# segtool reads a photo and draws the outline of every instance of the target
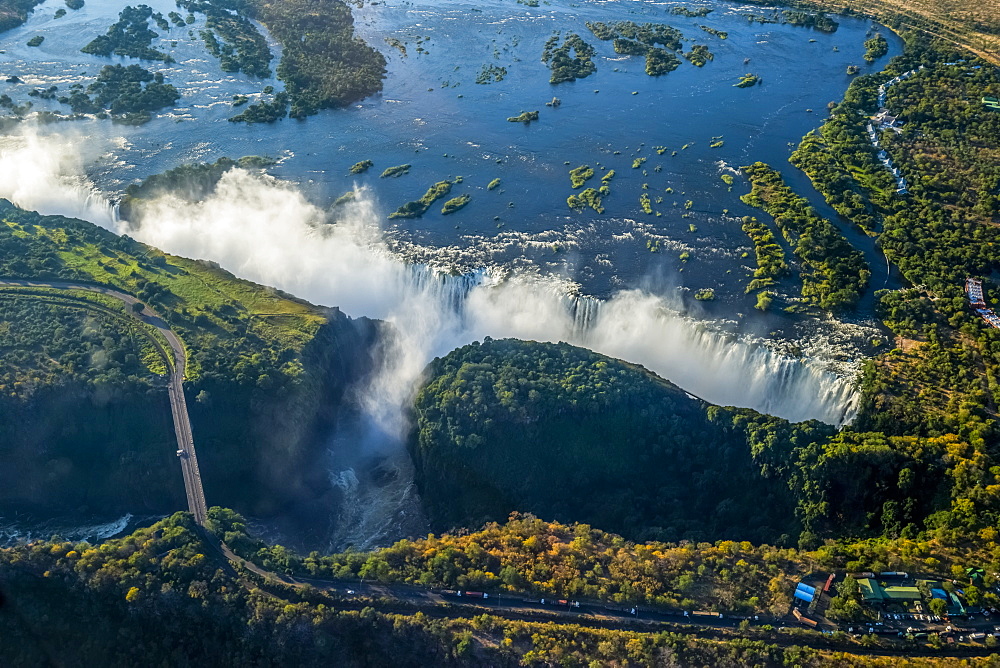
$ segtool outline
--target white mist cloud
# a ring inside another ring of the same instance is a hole
[[[487,271],[456,277],[438,275],[424,267],[405,264],[387,249],[373,201],[360,192],[356,202],[341,208],[336,225],[291,184],[235,168],[223,176],[215,193],[203,202],[189,203],[167,194],[155,201],[138,229],[124,229],[107,201],[85,177],[85,165],[99,155],[103,140],[78,136],[28,134],[0,139],[0,196],[41,213],[78,217],[129,235],[177,255],[214,260],[240,277],[271,285],[319,304],[338,306],[350,315],[382,318],[394,326],[382,344],[384,366],[357,398],[363,417],[357,431],[337,435],[331,484],[343,492],[329,549],[382,544],[422,530],[422,519],[412,482],[412,466],[402,446],[407,411],[427,363],[434,357],[486,336],[569,342],[641,364],[710,402],[748,407],[795,420],[816,418],[835,424],[852,415],[856,395],[851,383],[813,363],[779,356],[758,343],[725,335],[682,315],[663,298],[644,290],[624,290],[602,304],[570,297],[564,280],[524,273],[499,278]],[[355,473],[379,454],[384,464],[399,472],[390,488],[364,484]]]
[[[0,195],[27,209],[40,211],[48,215],[59,215],[84,219],[112,230],[114,221],[111,207],[85,176],[84,165],[98,156],[94,143],[77,134],[44,135],[27,126],[20,135],[0,135]]]
[[[317,303],[341,307],[348,315],[380,318],[394,324],[395,335],[387,341],[386,367],[360,399],[381,436],[392,441],[404,431],[403,417],[424,367],[433,357],[485,336],[571,342],[641,364],[710,402],[754,408],[794,420],[814,418],[838,424],[856,398],[850,383],[808,362],[779,356],[761,345],[718,333],[682,315],[661,297],[639,290],[625,290],[600,306],[585,328],[574,320],[562,280],[519,273],[499,281],[487,275],[443,278],[421,267],[406,266],[386,249],[373,201],[360,192],[356,202],[342,208],[339,222],[331,225],[325,212],[307,200],[293,185],[235,168],[223,176],[215,193],[203,202],[189,203],[166,194],[151,205],[140,228],[125,230],[133,237],[178,255],[214,260],[241,277],[277,287]],[[64,213],[109,226],[109,210],[81,175],[88,142],[78,139],[26,136],[0,147],[0,195],[43,213]]]

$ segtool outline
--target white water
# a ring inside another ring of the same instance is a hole
[[[235,169],[224,176],[215,194],[202,203],[188,203],[169,196],[160,199],[140,229],[123,229],[108,204],[83,177],[85,159],[96,154],[94,141],[78,137],[29,135],[0,143],[0,195],[26,208],[81,217],[179,255],[214,260],[241,277],[277,287],[317,303],[338,306],[351,315],[385,319],[395,325],[395,338],[388,342],[387,366],[362,398],[368,412],[386,433],[401,433],[402,413],[427,362],[461,345],[487,336],[570,342],[643,365],[709,402],[753,408],[793,420],[814,418],[838,425],[852,418],[856,398],[852,380],[830,372],[822,360],[789,358],[773,352],[760,341],[728,335],[683,315],[663,297],[637,289],[621,291],[606,302],[572,297],[573,283],[563,278],[484,270],[457,277],[402,263],[386,249],[374,204],[363,192],[335,225],[293,185]]]
[[[52,521],[39,524],[30,520],[24,521],[0,517],[0,546],[36,540],[47,540],[54,536],[58,536],[64,540],[72,542],[86,541],[93,543],[99,543],[123,533],[133,520],[132,514],[127,514],[110,522],[79,526]]]
[[[639,289],[623,290],[604,302],[576,295],[574,283],[567,278],[490,268],[455,276],[401,261],[387,249],[379,222],[383,217],[363,191],[355,203],[338,209],[341,218],[334,222],[291,184],[235,169],[225,175],[213,196],[197,204],[166,196],[156,202],[139,229],[125,228],[106,199],[86,180],[84,167],[96,140],[64,136],[0,138],[0,195],[27,209],[82,218],[179,255],[213,260],[239,276],[290,292],[316,303],[340,306],[348,315],[381,318],[395,326],[383,344],[384,366],[357,398],[363,422],[352,452],[337,459],[330,481],[341,493],[329,549],[384,544],[410,533],[420,523],[419,507],[402,443],[407,410],[428,361],[484,336],[568,342],[643,365],[709,402],[757,409],[795,421],[813,418],[839,425],[853,418],[857,397],[852,378],[837,375],[823,359],[785,357],[768,348],[764,341],[727,334],[684,315],[666,298]],[[400,473],[389,485],[373,484],[363,470],[377,458]]]

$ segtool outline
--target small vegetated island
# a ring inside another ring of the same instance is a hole
[[[68,96],[59,97],[59,101],[70,106],[74,113],[109,116],[117,122],[136,125],[148,122],[156,110],[172,107],[181,95],[173,85],[166,83],[161,73],[154,74],[138,65],[110,65],[103,68],[94,82],[85,88],[80,84],[71,85]]]
[[[475,83],[483,85],[503,81],[507,74],[507,68],[491,64],[484,64],[477,78]]]
[[[524,111],[517,116],[508,117],[507,122],[518,122],[527,125],[533,121],[537,121],[539,117],[539,111]]]
[[[754,245],[754,251],[757,266],[753,273],[753,277],[746,287],[746,293],[757,292],[756,308],[760,310],[766,310],[772,302],[773,294],[767,290],[776,284],[778,279],[790,271],[785,259],[785,251],[778,243],[771,229],[765,224],[752,217],[743,217],[742,229],[750,238]]]
[[[876,33],[875,37],[865,40],[864,44],[866,51],[864,55],[864,60],[869,63],[872,63],[879,58],[887,54],[888,50],[888,43],[884,36],[880,33]]]
[[[761,79],[757,75],[750,73],[741,76],[741,77],[734,87],[744,88],[751,87],[760,83],[761,83]]]
[[[173,63],[174,59],[169,55],[151,47],[152,41],[160,36],[149,28],[148,22],[154,16],[154,12],[149,6],[140,4],[134,7],[128,5],[120,12],[119,21],[112,25],[105,35],[100,35],[83,47],[82,52],[100,56],[109,56],[113,55]]]
[[[595,172],[589,165],[582,165],[570,170],[569,174],[572,188],[581,188],[586,182],[586,181],[593,177]]]
[[[374,161],[365,159],[367,160],[360,161],[351,166],[349,173],[353,175],[361,174],[365,172],[374,165]]]
[[[437,200],[444,197],[451,191],[452,185],[451,181],[445,180],[436,183],[430,187],[424,195],[418,200],[408,202],[389,215],[389,219],[404,218],[414,218],[422,216]]]
[[[463,194],[449,200],[444,203],[441,214],[448,215],[457,211],[465,207],[471,200],[471,195]]]
[[[596,53],[593,47],[575,33],[571,32],[567,34],[560,45],[560,33],[553,34],[546,42],[543,49],[541,60],[549,66],[551,70],[550,83],[555,84],[584,78],[596,72],[596,65],[593,61],[593,57]]]
[[[180,0],[177,4],[192,13],[203,13],[206,17],[206,29],[201,31],[200,35],[210,53],[220,60],[221,70],[228,72],[244,72],[252,76],[262,78],[271,77],[270,63],[273,57],[265,38],[247,17],[245,13],[247,5],[243,3],[235,3],[239,7],[244,7],[244,13],[235,13],[231,11],[234,4],[231,0]]]
[[[567,199],[567,204],[570,209],[580,212],[588,206],[598,213],[604,213],[601,198],[610,194],[609,184],[615,173],[611,170],[602,177],[602,184],[599,189],[591,188],[586,188],[578,194],[572,194]],[[574,189],[582,188],[587,181],[594,176],[594,169],[587,165],[581,165],[569,171],[571,184]]]
[[[800,10],[783,10],[780,15],[782,22],[795,26],[808,27],[813,28],[822,32],[831,33],[836,32],[839,27],[839,23],[823,12],[812,12]]]
[[[644,56],[646,60],[646,73],[651,76],[660,76],[676,69],[681,64],[678,54],[696,65],[701,66],[714,57],[705,45],[693,45],[690,52],[683,52],[683,34],[677,29],[665,24],[639,24],[629,21],[621,21],[616,23],[588,22],[587,27],[597,38],[606,41],[613,40],[614,50],[618,54]]]
[[[384,178],[399,177],[409,172],[411,165],[409,164],[405,164],[401,165],[393,166],[387,168],[381,173],[380,178]],[[359,162],[356,166],[365,164]]]
[[[693,9],[686,6],[677,6],[672,8],[670,13],[676,15],[691,18],[703,18],[713,11],[713,8],[705,6],[698,7]]]
[[[584,189],[578,194],[572,194],[567,199],[567,206],[578,213],[582,212],[585,207],[589,207],[599,214],[604,212],[602,201],[602,191],[607,191],[606,187],[602,186],[601,189],[589,188]]]

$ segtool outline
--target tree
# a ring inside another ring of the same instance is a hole
[[[929,604],[929,608],[932,614],[939,616],[946,614],[947,610],[947,605],[944,599],[938,598],[933,598]]]

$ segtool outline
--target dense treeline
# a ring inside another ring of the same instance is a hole
[[[386,63],[384,56],[355,35],[353,17],[347,3],[338,0],[246,0],[253,16],[262,22],[282,45],[282,57],[277,69],[278,76],[285,84],[291,105],[289,115],[294,118],[302,118],[327,108],[340,108],[381,91]]]
[[[152,40],[160,36],[148,27],[148,20],[153,17],[153,11],[148,5],[139,5],[135,7],[127,6],[121,11],[119,20],[109,28],[107,34],[99,36],[83,47],[82,52],[90,54],[104,56],[115,55],[142,59],[163,61],[169,63],[175,62],[171,56],[151,47]]]
[[[186,390],[203,476],[212,496],[249,512],[269,513],[283,500],[307,496],[304,485],[325,483],[311,479],[311,462],[322,434],[332,426],[347,385],[366,371],[375,330],[367,321],[352,321],[335,310],[325,310],[236,278],[211,264],[170,256],[82,221],[23,211],[3,201],[0,216],[0,276],[78,280],[108,284],[135,295],[157,310],[186,344],[188,361]],[[111,469],[122,454],[103,449],[103,439],[126,450],[172,454],[170,419],[144,418],[141,406],[149,404],[143,389],[134,390],[128,374],[118,374],[99,386],[85,385],[78,393],[65,395],[57,390],[4,404],[0,422],[9,428],[0,448],[14,447],[55,430],[79,441],[65,460],[47,458],[39,448],[34,456],[57,467],[89,469],[103,463]],[[110,498],[105,509],[135,510],[148,498],[133,478],[117,482],[135,498]],[[148,469],[146,474],[177,485],[175,464]],[[50,492],[55,504],[66,501],[66,495],[56,499],[55,491],[40,483],[46,476],[34,478],[38,493]],[[166,410],[165,390],[155,388],[158,410]],[[110,401],[99,419],[87,408]],[[46,333],[39,328],[35,345],[44,350]],[[102,447],[100,456],[80,444],[92,442]],[[131,428],[149,421],[148,434]]]
[[[996,227],[1000,169],[989,148],[1000,142],[1000,117],[978,103],[982,96],[1000,93],[998,70],[909,33],[903,55],[893,58],[883,73],[856,78],[821,130],[822,142],[808,136],[793,157],[837,210],[873,234],[881,221],[880,247],[916,289],[880,295],[883,321],[901,338],[901,347],[871,363],[864,377],[864,398],[858,424],[898,435],[940,436],[953,432],[982,445],[993,459],[996,441],[997,366],[1000,362],[1000,344],[994,331],[969,312],[962,287],[966,276],[989,275],[998,266],[992,249],[1000,240]],[[897,195],[891,174],[876,160],[863,126],[877,109],[877,87],[900,73],[917,72],[887,90],[886,107],[902,121],[902,132],[882,132],[880,142],[907,179],[910,195]],[[986,295],[996,295],[997,284],[986,282]]]
[[[192,13],[197,12],[205,14],[207,18],[206,24],[207,30],[201,32],[201,36],[211,54],[220,60],[221,70],[228,72],[244,72],[255,77],[266,78],[271,76],[270,62],[273,56],[264,37],[244,14],[246,10],[246,3],[232,0],[182,0],[177,4]],[[243,10],[244,13],[233,13],[235,9]],[[216,36],[223,38],[221,44]]]
[[[44,0],[0,0],[0,32],[6,31],[17,27],[23,24],[27,19],[29,13],[33,10],[36,5],[40,4]]]
[[[154,74],[138,65],[110,65],[104,67],[93,82],[85,90],[82,84],[75,84],[70,87],[70,95],[59,98],[60,102],[70,105],[74,113],[107,114],[117,121],[133,124],[140,124],[150,121],[152,112],[172,106],[181,96],[174,86],[166,83],[162,73]]]
[[[212,548],[202,543],[189,517],[178,514],[127,537],[96,546],[58,542],[0,550],[0,579],[4,600],[0,613],[0,644],[6,666],[58,665],[81,666],[97,661],[105,665],[145,665],[177,662],[204,665],[313,665],[330,662],[336,665],[451,665],[457,661],[460,630],[422,618],[390,617],[372,610],[337,611],[326,597],[295,595],[281,599],[258,590],[250,590],[206,553]]]
[[[481,529],[402,540],[376,551],[299,555],[279,545],[269,545],[249,535],[245,519],[230,510],[212,509],[208,528],[240,555],[273,572],[325,580],[351,579],[490,592],[523,597],[554,597],[676,609],[705,609],[734,614],[786,615],[791,594],[802,577],[833,570],[864,571],[902,570],[923,572],[967,583],[964,564],[979,563],[987,570],[986,589],[997,585],[1000,560],[999,532],[990,525],[973,534],[939,527],[919,539],[884,537],[878,539],[826,541],[816,549],[793,549],[726,540],[714,542],[636,543],[582,524],[547,522],[530,515],[513,514],[503,523],[490,523]],[[990,590],[982,595],[985,605],[1000,604],[1000,597]],[[907,484],[919,484],[923,481],[912,477]],[[974,544],[962,540],[975,535]]]
[[[828,310],[836,310],[851,306],[856,303],[868,281],[870,273],[861,253],[853,248],[840,232],[827,220],[819,216],[805,199],[795,194],[784,182],[779,173],[762,162],[742,168],[753,186],[750,193],[740,198],[749,205],[763,209],[772,216],[785,239],[793,246],[795,254],[801,264],[802,296],[815,305]]]
[[[818,467],[840,469],[842,481],[827,493],[853,493],[856,499],[844,506],[844,518],[867,516],[866,531],[888,535],[914,535],[923,530],[956,537],[977,535],[997,519],[1000,507],[997,491],[997,366],[1000,362],[998,335],[970,313],[963,289],[965,277],[988,274],[997,268],[995,254],[1000,170],[989,149],[1000,141],[1000,119],[977,103],[981,97],[1000,91],[998,70],[909,33],[903,55],[892,59],[884,73],[856,78],[818,136],[807,136],[791,159],[805,170],[836,210],[875,235],[881,220],[880,246],[914,288],[879,293],[881,318],[897,336],[896,349],[868,363],[862,378],[862,401],[854,427],[860,434],[843,434],[838,447],[814,458]],[[902,132],[881,132],[880,142],[906,177],[910,195],[897,194],[892,176],[876,159],[863,126],[877,109],[877,86],[906,71],[915,73],[887,89],[886,107],[902,120]],[[995,299],[996,285],[986,282],[987,299]],[[871,490],[867,496],[858,494],[862,486]]]
[[[9,398],[27,398],[42,386],[75,383],[96,386],[111,385],[125,377],[148,385],[152,364],[161,373],[167,369],[150,339],[151,335],[114,305],[53,291],[0,288],[0,322],[5,364],[0,373],[0,395]]]
[[[836,142],[837,124],[829,120],[823,127],[821,136],[811,132],[805,136],[790,158],[792,164],[807,174],[829,204],[841,215],[855,223],[868,234],[874,234],[879,228],[879,216],[867,192],[829,147],[828,142]],[[853,151],[841,153],[841,158],[855,170],[871,175],[877,171],[880,177],[879,184],[885,192],[893,188],[893,181],[886,170],[881,170],[872,153],[871,146],[862,135],[856,135],[847,140],[852,146]]]
[[[203,543],[189,517],[178,514],[128,536],[96,545],[55,540],[0,550],[0,648],[6,664],[16,668],[56,663],[72,667],[100,662],[105,665],[210,665],[465,666],[708,665],[718,668],[799,666],[803,668],[876,666],[910,668],[948,665],[935,659],[876,658],[806,648],[785,642],[781,646],[735,635],[721,641],[677,633],[624,631],[550,622],[523,622],[485,614],[468,617],[385,612],[380,600],[342,600],[310,587],[297,589],[271,584],[253,587],[244,573],[233,573],[216,561],[214,549]],[[524,531],[544,545],[553,535],[556,546],[565,545],[566,531],[578,531],[578,549],[588,549],[586,532],[570,527],[533,528],[526,519]],[[708,563],[729,563],[738,546],[700,546]],[[213,521],[226,513],[214,507],[210,512]],[[973,657],[968,666],[990,665]],[[731,570],[743,568],[737,560]]]
[[[575,33],[567,33],[560,45],[560,37],[557,32],[546,41],[543,49],[541,60],[550,67],[551,71],[550,83],[555,84],[584,78],[596,72],[596,65],[593,61],[593,57],[596,53],[593,47]]]
[[[436,527],[466,526],[503,518],[513,511],[526,511],[558,519],[583,521],[634,537],[669,539],[727,536],[744,539],[791,541],[799,530],[793,519],[794,499],[781,484],[769,484],[751,456],[744,424],[733,425],[730,411],[710,407],[643,369],[572,346],[491,340],[461,348],[430,364],[428,382],[417,396],[415,431],[411,445],[423,500]],[[797,427],[821,437],[827,432],[816,423]],[[745,500],[751,496],[760,500],[751,514]],[[708,496],[699,490],[717,490]]]
[[[492,523],[472,533],[434,535],[414,540],[403,540],[376,552],[349,552],[324,556],[314,553],[303,557],[278,546],[269,546],[248,535],[245,519],[230,511],[215,510],[208,528],[237,552],[268,569],[318,578],[361,578],[383,582],[402,582],[422,586],[507,592],[678,608],[784,614],[795,577],[808,571],[811,565],[794,550],[734,542],[676,544],[631,542],[583,524],[568,525],[515,514],[502,524]]]

